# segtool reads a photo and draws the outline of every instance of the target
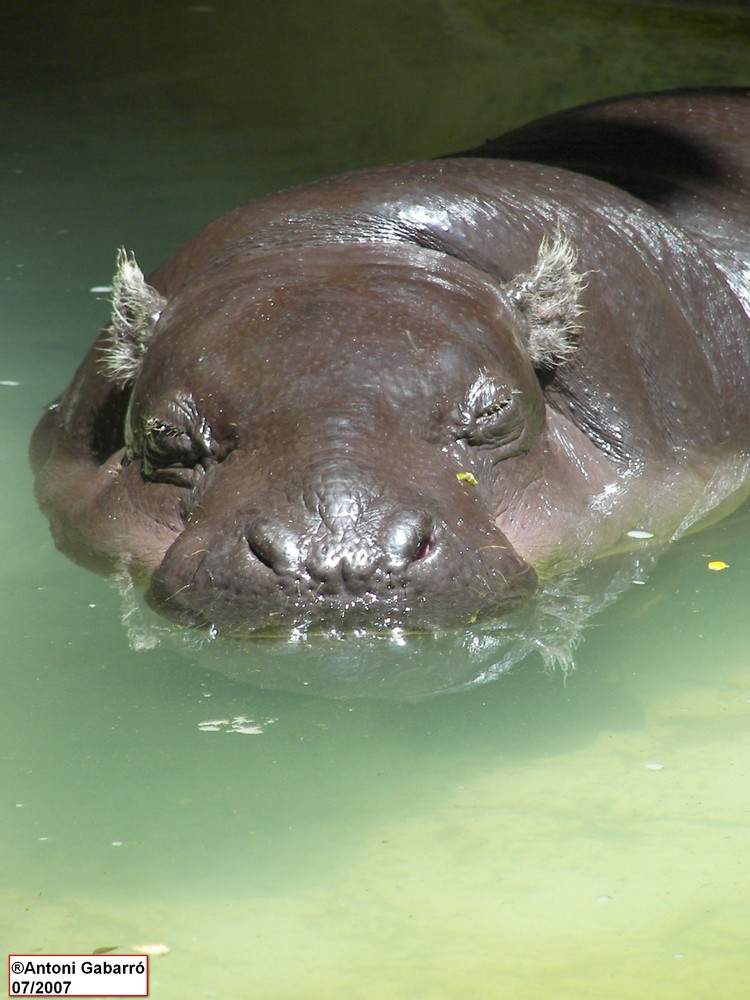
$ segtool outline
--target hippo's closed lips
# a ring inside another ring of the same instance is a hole
[[[747,265],[750,240],[750,102],[746,91],[707,91],[631,98],[566,113],[459,157],[346,175],[271,196],[234,211],[200,233],[146,282],[133,259],[121,252],[113,289],[113,314],[68,389],[41,420],[32,445],[38,498],[61,550],[97,570],[124,568],[144,582],[148,603],[168,618],[233,636],[323,630],[433,630],[502,614],[533,594],[538,579],[634,544],[633,528],[663,540],[739,502],[748,491],[748,393],[736,391],[750,373]],[[638,135],[643,157],[620,163],[623,142]]]

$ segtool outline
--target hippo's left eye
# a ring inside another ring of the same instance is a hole
[[[509,439],[513,439],[521,432],[523,425],[523,413],[518,393],[496,385],[492,380],[482,379],[472,387],[468,394],[465,406],[461,410],[461,423],[460,436],[472,446],[495,446]]]

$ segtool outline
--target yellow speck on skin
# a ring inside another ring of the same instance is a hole
[[[461,482],[465,482],[469,484],[474,486],[478,485],[478,481],[472,473],[468,472],[460,472],[456,474],[456,478]]]
[[[713,560],[708,562],[707,568],[712,571],[721,571],[727,568],[729,568],[728,564],[720,560]]]

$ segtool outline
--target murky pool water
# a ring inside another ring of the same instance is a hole
[[[117,244],[135,248],[145,269],[153,267],[204,222],[251,195],[337,169],[464,147],[540,112],[611,93],[680,84],[741,82],[750,68],[750,28],[730,5],[483,3],[216,3],[45,4],[45,16],[10,3],[2,43],[2,310],[0,384],[3,468],[2,548],[3,696],[0,702],[0,941],[5,952],[88,952],[101,947],[166,944],[171,952],[151,958],[151,997],[295,1000],[402,998],[710,998],[742,995],[749,977],[750,664],[746,609],[750,584],[748,521],[743,515],[675,546],[647,580],[591,621],[571,676],[547,672],[534,656],[498,681],[461,693],[420,701],[340,700],[260,689],[188,660],[165,647],[137,653],[129,644],[117,591],[59,557],[32,502],[25,447],[41,408],[64,386],[107,311],[88,288],[108,283]],[[712,557],[730,564],[723,573],[706,570]]]

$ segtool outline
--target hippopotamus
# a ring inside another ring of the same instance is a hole
[[[750,90],[720,89],[630,96],[558,113],[461,154],[343,174],[260,198],[209,224],[146,279],[132,254],[120,250],[112,287],[112,314],[64,393],[43,414],[31,446],[38,501],[64,554],[101,573],[128,573],[155,612],[176,623],[237,639],[270,636],[431,633],[499,620],[532,598],[540,583],[612,554],[663,544],[736,508],[750,489]]]

